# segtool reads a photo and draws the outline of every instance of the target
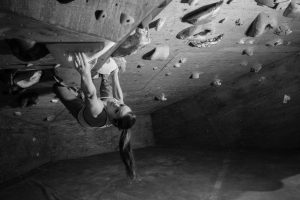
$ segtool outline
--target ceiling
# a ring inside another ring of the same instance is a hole
[[[268,7],[258,6],[254,0],[243,1],[235,0],[228,4],[225,2],[222,6],[220,12],[212,23],[205,25],[216,29],[212,37],[220,34],[224,34],[224,38],[217,44],[213,46],[205,48],[190,47],[185,40],[177,39],[176,35],[182,30],[192,25],[182,22],[180,18],[186,13],[200,6],[215,2],[215,0],[204,0],[200,1],[199,5],[193,7],[188,4],[178,0],[173,0],[155,19],[164,17],[166,21],[160,32],[150,28],[151,39],[151,43],[134,54],[126,57],[127,63],[126,71],[120,75],[120,79],[125,98],[125,102],[132,107],[135,112],[139,114],[149,114],[156,110],[188,97],[199,93],[203,90],[209,87],[216,87],[211,85],[216,79],[220,79],[222,84],[218,87],[229,87],[230,83],[243,74],[250,73],[250,69],[253,64],[261,63],[263,67],[273,62],[281,60],[290,55],[299,52],[300,48],[300,20],[283,17],[282,14],[285,8],[289,4],[283,4],[282,9],[278,8],[275,10]],[[274,34],[272,30],[268,31],[261,36],[255,39],[254,44],[238,44],[241,38],[246,38],[245,32],[257,15],[262,11],[278,16],[279,23],[288,24],[294,33],[286,36],[279,36]],[[37,85],[41,94],[39,103],[35,107],[29,108],[24,108],[23,112],[28,116],[33,113],[35,118],[43,118],[48,113],[60,114],[64,113],[62,104],[54,104],[49,101],[55,96],[51,91],[51,86],[54,82],[47,80]],[[162,61],[142,60],[143,55],[159,45],[167,45],[170,49],[170,55],[166,60]],[[13,108],[7,102],[15,97],[1,96],[2,111],[13,112],[19,108]],[[283,39],[285,43],[279,46],[271,47],[266,46],[267,42],[279,37]],[[254,56],[242,55],[242,51],[250,46],[254,48]],[[178,62],[182,58],[186,58],[186,62],[176,69],[173,65]],[[199,79],[191,79],[190,77],[193,72],[200,73]],[[166,101],[155,100],[155,97],[160,97],[163,92],[166,98]],[[248,62],[247,66],[241,65],[241,62]],[[240,19],[241,24],[237,26],[236,21]],[[226,20],[222,23],[218,22],[224,18]],[[140,64],[141,68],[137,67]]]

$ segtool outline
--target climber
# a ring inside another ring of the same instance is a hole
[[[58,81],[53,87],[54,91],[66,107],[83,127],[92,128],[92,127],[103,128],[113,125],[121,130],[122,130],[119,143],[120,154],[126,168],[127,174],[133,180],[136,176],[135,171],[134,160],[130,143],[130,132],[127,131],[134,125],[136,118],[129,106],[124,104],[122,90],[120,86],[118,75],[118,67],[111,57],[103,66],[103,70],[98,72],[101,79],[100,94],[100,98],[98,98],[95,86],[92,80],[91,71],[94,64],[90,64],[85,53],[75,53],[73,63],[75,68],[80,75],[81,83],[81,88],[83,92],[84,99],[80,98],[72,89],[68,87],[62,82]],[[112,87],[110,84],[109,76],[112,76]]]

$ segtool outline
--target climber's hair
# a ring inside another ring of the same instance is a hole
[[[130,112],[120,118],[115,120],[115,125],[122,131],[119,142],[119,147],[120,155],[122,160],[125,165],[127,174],[131,179],[135,179],[136,178],[134,158],[130,142],[131,133],[127,130],[130,129],[135,123],[136,119],[136,115],[133,114],[133,112]]]

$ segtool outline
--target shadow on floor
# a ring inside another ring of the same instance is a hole
[[[297,199],[300,194],[298,190],[300,186],[300,159],[298,152],[275,153],[245,152],[227,153],[223,151],[214,152],[152,147],[135,151],[139,180],[131,183],[126,178],[125,171],[117,153],[111,153],[79,159],[61,161],[41,167],[25,179],[20,182],[7,186],[3,185],[0,194],[0,199],[4,200],[23,199],[76,199],[142,199],[146,200],[175,199],[195,200],[218,199],[227,200],[231,199],[240,200],[256,199],[262,200]]]

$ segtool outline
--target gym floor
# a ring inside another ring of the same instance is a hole
[[[0,194],[0,200],[13,200],[17,199],[44,200],[52,199],[61,200],[76,199],[92,200],[96,199],[107,200],[127,200],[131,199],[158,200],[170,199],[175,200],[230,200],[298,200],[300,195],[300,158],[298,152],[273,153],[247,152],[206,151],[157,147],[149,147],[142,149],[135,150],[138,180],[131,182],[127,179],[123,165],[117,152],[47,164],[35,170],[21,180],[9,185],[3,185]]]

